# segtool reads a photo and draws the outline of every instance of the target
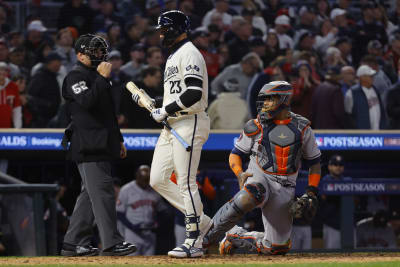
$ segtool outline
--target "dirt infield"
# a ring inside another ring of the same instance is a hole
[[[343,254],[331,253],[323,253],[313,254],[309,253],[301,254],[289,254],[285,256],[245,255],[222,256],[216,255],[210,255],[197,259],[173,259],[166,256],[151,256],[121,257],[81,257],[77,258],[55,257],[35,257],[29,258],[23,257],[19,258],[9,257],[0,258],[0,265],[37,265],[46,264],[75,265],[79,264],[86,265],[118,264],[141,265],[161,265],[188,264],[192,265],[205,264],[225,264],[229,263],[230,265],[237,264],[243,266],[247,264],[274,264],[283,263],[287,264],[294,263],[326,263],[330,262],[343,263],[357,263],[383,261],[387,262],[392,261],[400,261],[400,253],[347,253]]]

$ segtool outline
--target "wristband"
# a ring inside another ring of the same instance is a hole
[[[311,186],[318,187],[321,176],[320,174],[314,173],[313,174],[309,174],[308,179],[308,185]]]

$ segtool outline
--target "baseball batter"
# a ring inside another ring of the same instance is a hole
[[[117,203],[117,217],[120,224],[119,231],[127,241],[135,244],[137,248],[137,251],[130,255],[155,255],[156,239],[156,235],[154,231],[158,225],[155,220],[156,216],[156,213],[165,210],[167,208],[164,202],[159,195],[149,186],[150,172],[150,167],[146,165],[141,165],[136,172],[136,180],[128,183],[121,188]]]
[[[210,129],[210,120],[205,111],[208,104],[208,76],[204,59],[200,52],[187,38],[190,23],[188,17],[178,10],[171,10],[160,15],[157,28],[160,32],[160,37],[162,45],[169,49],[170,54],[167,60],[164,75],[164,91],[163,106],[152,111],[151,115],[158,123],[166,118],[170,125],[188,144],[192,146],[192,150],[188,152],[168,130],[163,128],[154,152],[150,177],[150,185],[174,206],[185,214],[186,234],[186,239],[184,243],[167,254],[172,257],[199,257],[203,255],[202,244],[203,236],[209,229],[212,223],[210,218],[203,213],[203,207],[196,182],[196,174],[203,144],[207,141]],[[174,170],[177,178],[177,185],[170,181],[170,176]],[[138,101],[140,97],[133,95],[133,100]]]
[[[290,237],[292,229],[293,216],[289,208],[293,206],[299,209],[308,208],[308,203],[316,201],[317,188],[320,178],[320,151],[317,146],[313,132],[310,127],[310,122],[305,118],[289,111],[289,105],[293,90],[291,85],[284,81],[276,81],[264,85],[258,96],[257,103],[258,117],[254,120],[250,120],[245,126],[243,133],[236,142],[229,159],[231,168],[236,175],[241,189],[232,200],[219,209],[213,219],[214,225],[206,236],[205,243],[210,244],[219,240],[225,235],[224,239],[220,243],[220,254],[232,253],[234,249],[239,247],[265,254],[285,254],[291,247]],[[244,229],[235,225],[244,215],[256,207],[261,207],[265,232],[248,232]],[[297,174],[302,159],[306,160],[310,166],[309,173],[309,185],[305,193],[300,199],[293,203]],[[241,158],[245,156],[250,156],[250,162],[247,170],[243,171]]]

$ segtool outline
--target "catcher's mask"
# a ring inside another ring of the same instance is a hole
[[[290,102],[293,91],[291,84],[285,81],[273,81],[263,86],[258,95],[256,103],[257,110],[261,121],[262,122],[272,119],[280,112],[285,109],[290,107]]]
[[[182,12],[177,10],[173,10],[162,13],[158,19],[158,24],[156,27],[157,30],[160,30],[164,37],[162,41],[162,45],[168,48],[172,46],[177,38],[183,33],[188,33],[190,28],[190,21],[188,17]]]
[[[92,68],[96,68],[102,62],[108,60],[108,51],[109,47],[106,41],[103,37],[95,35],[90,34],[86,34],[79,37],[75,44],[75,50],[86,55],[90,58]]]

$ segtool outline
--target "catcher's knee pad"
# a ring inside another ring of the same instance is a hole
[[[266,196],[266,190],[264,186],[260,183],[249,183],[244,186],[244,190],[253,198],[256,204],[257,205],[261,204],[264,200]]]
[[[258,246],[258,252],[261,253],[271,255],[284,255],[290,250],[291,246],[291,241],[290,239],[284,244],[267,244],[265,243],[269,243],[264,241],[257,244]]]

